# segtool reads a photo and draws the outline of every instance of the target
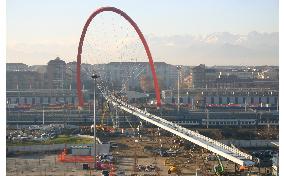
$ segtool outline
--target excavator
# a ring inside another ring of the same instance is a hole
[[[181,163],[177,161],[174,157],[171,157],[165,160],[165,166],[170,166],[168,170],[168,174],[170,174],[174,173],[178,175],[181,175],[181,168],[180,170],[181,166]]]
[[[224,175],[224,171],[225,173],[224,168],[224,167],[220,159],[219,155],[216,155],[216,157],[218,161],[218,165],[214,165],[214,171],[217,176],[221,176]]]
[[[175,165],[174,165],[170,166],[170,168],[168,170],[168,174],[176,173],[178,176],[181,174],[181,170]]]

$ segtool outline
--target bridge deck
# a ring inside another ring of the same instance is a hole
[[[233,162],[243,166],[249,166],[255,164],[252,160],[252,156],[245,153],[235,148],[228,146],[217,141],[202,135],[196,132],[187,129],[183,127],[166,120],[154,115],[135,107],[128,104],[117,98],[113,96],[106,96],[106,99],[114,105],[125,111],[126,111],[138,117],[170,132],[177,135],[198,145],[229,160],[233,161]]]

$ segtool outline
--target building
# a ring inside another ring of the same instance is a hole
[[[47,67],[46,65],[33,65],[28,68],[30,69],[28,70],[33,71],[44,74],[46,73]]]
[[[218,79],[219,75],[219,73],[216,69],[208,68],[205,71],[205,87],[209,88],[214,87],[215,87],[216,79]]]
[[[217,88],[221,89],[232,88],[251,88],[251,89],[255,88],[262,89],[260,88],[267,89],[278,90],[279,88],[279,81],[275,80],[267,80],[249,79],[241,79],[239,78],[235,75],[231,75],[227,76],[221,76],[218,78],[213,82],[212,83],[209,88]]]
[[[75,89],[76,87],[76,83],[77,67],[77,62],[73,61],[75,62],[70,62],[66,64],[66,80],[67,88],[71,89]]]
[[[241,79],[254,79],[256,74],[257,73],[250,69],[249,70],[243,69],[226,69],[228,70],[220,71],[220,77],[221,75],[224,76],[231,76],[233,75]]]
[[[107,86],[113,87],[111,89],[118,90],[124,89],[129,90],[137,90],[149,92],[154,90],[152,74],[150,66],[148,62],[111,62],[103,66],[102,65],[99,67],[103,67],[101,76],[106,80],[106,83],[113,83]],[[163,62],[156,62],[154,64],[159,85],[163,89],[168,88],[172,88],[176,87],[177,79],[177,68],[173,65],[167,64]]]
[[[196,89],[198,88],[193,88],[189,89],[184,89],[180,90],[180,103],[184,105],[188,105],[193,106],[197,104],[201,106],[212,105],[220,105],[237,104],[241,106],[265,107],[278,107],[279,95],[279,91],[277,90],[258,88],[252,89],[238,88],[216,89],[211,89],[213,88],[208,89],[204,88]],[[177,104],[177,90],[164,90],[160,93],[162,93],[162,99],[163,103],[168,104]]]
[[[61,89],[57,90],[53,89],[31,89],[29,90],[7,90],[6,93],[6,101],[10,104],[23,104],[40,105],[57,104],[55,103],[68,104],[77,104],[78,102],[77,94],[76,89],[71,90],[67,89]],[[84,90],[83,97],[84,95],[84,101],[88,103],[93,96],[93,95],[90,94],[93,92],[85,91]]]
[[[47,69],[47,87],[50,89],[63,89],[66,85],[66,81],[65,83],[66,77],[66,65],[65,61],[61,60],[58,56],[55,60],[51,60],[48,62]]]
[[[33,71],[7,71],[6,74],[6,89],[9,90],[17,90],[34,89],[40,89],[44,87],[44,83],[43,74]]]
[[[242,81],[235,75],[220,75],[219,78],[215,79],[215,81],[211,83],[212,88],[224,89],[227,88],[235,88],[236,86],[236,82],[240,82]],[[250,81],[248,80],[241,80],[243,81]]]
[[[29,70],[29,66],[23,63],[7,63],[6,66],[6,71],[27,71]]]
[[[205,66],[204,64],[200,64],[200,65],[193,68],[192,71],[192,84],[193,88],[204,88],[206,85],[206,77]]]

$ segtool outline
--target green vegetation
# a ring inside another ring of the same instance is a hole
[[[58,144],[89,144],[93,142],[93,139],[91,138],[80,137],[76,136],[60,135],[55,138],[51,139],[50,139],[43,141],[7,141],[7,146],[20,146],[37,145],[41,145]]]

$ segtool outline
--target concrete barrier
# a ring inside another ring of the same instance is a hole
[[[65,147],[70,150],[71,146],[77,146],[84,145],[93,146],[93,144],[51,144],[49,145],[39,145],[21,146],[8,146],[6,147],[6,151],[7,153],[22,152],[47,152],[62,151]],[[108,154],[110,149],[110,144],[97,144],[97,153],[104,153]]]

